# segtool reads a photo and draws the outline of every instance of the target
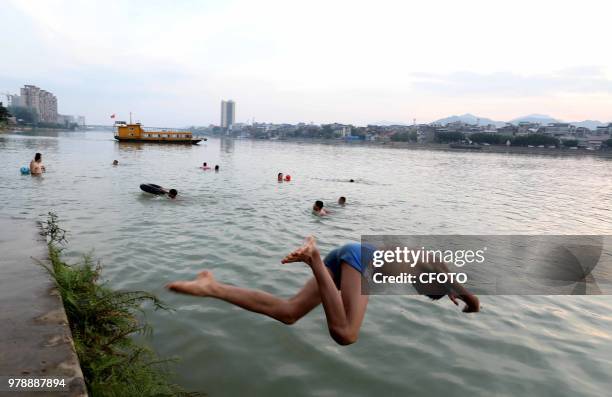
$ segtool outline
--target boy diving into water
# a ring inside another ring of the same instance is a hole
[[[321,303],[323,306],[330,335],[339,345],[348,345],[356,342],[368,303],[368,295],[361,295],[361,278],[367,266],[361,261],[361,244],[357,243],[347,244],[333,250],[322,260],[314,238],[310,236],[301,247],[292,252],[283,259],[281,263],[304,262],[312,269],[313,276],[296,295],[286,300],[262,291],[241,288],[216,281],[210,271],[201,271],[193,281],[176,281],[168,284],[167,288],[175,292],[197,296],[217,298],[241,307],[250,311],[266,315],[286,324],[293,324]],[[466,304],[463,312],[477,312],[479,308],[478,298],[459,284],[445,285],[439,284],[425,287],[414,285],[417,290],[433,299],[438,299],[446,295],[457,305],[457,299],[463,300]],[[444,264],[436,264],[438,271],[448,271]]]

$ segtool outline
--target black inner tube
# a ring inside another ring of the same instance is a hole
[[[155,184],[149,184],[141,184],[139,188],[145,192],[150,193],[156,195],[161,195],[165,194],[165,190],[160,186]]]

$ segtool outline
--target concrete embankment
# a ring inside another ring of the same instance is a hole
[[[0,379],[13,378],[64,378],[66,386],[65,390],[38,392],[31,391],[18,393],[6,391],[8,385],[0,385],[0,396],[31,395],[58,396],[87,396],[86,388],[61,298],[55,288],[50,276],[38,261],[47,262],[48,250],[44,237],[40,236],[38,227],[34,221],[14,218],[0,217]]]

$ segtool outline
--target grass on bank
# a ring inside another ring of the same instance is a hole
[[[149,334],[151,329],[146,322],[142,320],[142,304],[151,303],[154,308],[167,310],[167,307],[152,294],[140,291],[123,292],[113,290],[99,280],[101,269],[100,263],[92,260],[91,255],[86,255],[81,263],[67,264],[62,259],[62,252],[66,242],[66,232],[59,227],[57,215],[49,212],[47,222],[41,222],[42,235],[46,236],[49,250],[50,266],[43,265],[50,273],[61,295],[89,394],[95,396],[195,396],[200,394],[187,392],[179,386],[170,381],[170,374],[167,369],[168,360],[160,360],[152,350],[133,341],[131,336],[137,334]]]

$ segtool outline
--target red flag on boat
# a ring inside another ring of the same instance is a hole
[[[114,119],[115,118],[115,114],[113,114],[109,117],[112,118]]]

